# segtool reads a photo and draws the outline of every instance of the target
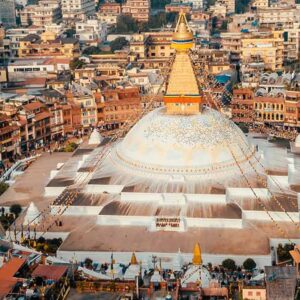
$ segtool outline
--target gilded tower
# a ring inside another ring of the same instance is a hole
[[[168,114],[181,114],[187,115],[200,113],[200,105],[202,101],[202,97],[200,95],[199,89],[189,53],[194,44],[193,33],[189,27],[184,13],[180,13],[173,37],[171,47],[176,50],[175,57],[168,80],[166,93],[164,97],[164,101]]]

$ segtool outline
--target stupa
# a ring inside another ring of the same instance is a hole
[[[41,218],[40,216],[40,212],[36,206],[33,202],[31,202],[26,211],[24,218],[23,225],[27,225],[26,226],[29,224],[36,225],[40,222]]]
[[[208,270],[204,267],[203,268],[202,262],[201,249],[199,243],[196,243],[194,247],[193,258],[192,265],[189,266],[182,279],[181,280],[181,285],[182,287],[186,287],[190,284],[195,284],[200,287],[205,288],[209,287],[209,285],[211,277]]]
[[[63,210],[61,227],[51,227],[50,230],[60,233],[64,240],[58,252],[58,256],[67,260],[76,255],[78,261],[89,257],[99,261],[109,261],[112,251],[117,262],[127,265],[135,250],[144,267],[153,256],[158,256],[163,267],[174,269],[191,261],[193,256],[190,252],[196,240],[200,242],[202,251],[199,255],[202,261],[220,264],[225,258],[232,258],[240,265],[247,258],[251,256],[260,267],[271,263],[270,247],[288,238],[292,240],[299,238],[299,231],[293,222],[299,222],[297,194],[300,189],[300,172],[296,156],[282,148],[278,152],[276,146],[261,138],[250,134],[246,136],[236,125],[217,111],[206,106],[194,72],[190,52],[193,42],[193,36],[184,15],[180,13],[172,44],[176,51],[167,83],[163,107],[155,109],[139,120],[124,138],[111,143],[104,138],[99,145],[83,144],[48,183],[45,195],[49,197],[57,197],[50,211],[54,215]],[[179,247],[181,251],[180,258],[175,259]],[[199,263],[194,262],[193,267],[199,269]],[[279,197],[275,202],[274,193]]]

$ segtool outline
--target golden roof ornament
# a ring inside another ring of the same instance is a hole
[[[131,265],[138,265],[138,262],[135,254],[133,251],[131,258]]]
[[[192,48],[194,44],[193,33],[189,26],[184,12],[180,12],[174,34],[173,35],[171,47],[177,50],[178,51],[187,51]]]
[[[196,243],[194,247],[193,256],[193,264],[196,265],[200,265],[202,264],[202,260],[201,249],[199,243]]]

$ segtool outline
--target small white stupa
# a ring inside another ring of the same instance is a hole
[[[201,249],[199,243],[196,243],[195,248],[194,246],[193,264],[189,266],[182,279],[181,278],[181,283],[182,287],[187,287],[188,284],[196,284],[203,288],[208,287],[209,287],[210,277],[210,275],[207,269],[202,266],[202,262]]]
[[[155,283],[157,283],[164,282],[164,280],[160,273],[158,269],[155,269],[154,273],[151,277],[150,282]]]
[[[38,209],[34,203],[32,201],[27,209],[26,214],[24,218],[23,225],[29,225],[27,224],[34,225],[35,225],[39,223],[41,218],[40,213]]]
[[[176,271],[181,271],[183,266],[183,259],[180,249],[179,249],[177,253],[173,259],[173,270]]]
[[[132,255],[130,265],[127,269],[124,275],[124,279],[127,280],[135,280],[136,276],[139,276],[140,272],[140,267],[138,263],[137,259],[134,252]]]
[[[98,145],[102,142],[103,138],[97,129],[95,128],[92,132],[89,138],[88,144],[91,145]]]

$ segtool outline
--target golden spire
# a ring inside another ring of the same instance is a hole
[[[193,264],[196,265],[201,265],[202,263],[201,249],[199,243],[196,243],[194,247],[193,256]]]
[[[134,252],[133,251],[131,258],[131,265],[138,265],[138,262]]]
[[[193,33],[188,24],[185,14],[182,12],[180,12],[175,30],[174,35],[173,33],[172,43],[171,47],[177,50],[178,51],[187,51],[193,47],[194,43],[193,37]]]

